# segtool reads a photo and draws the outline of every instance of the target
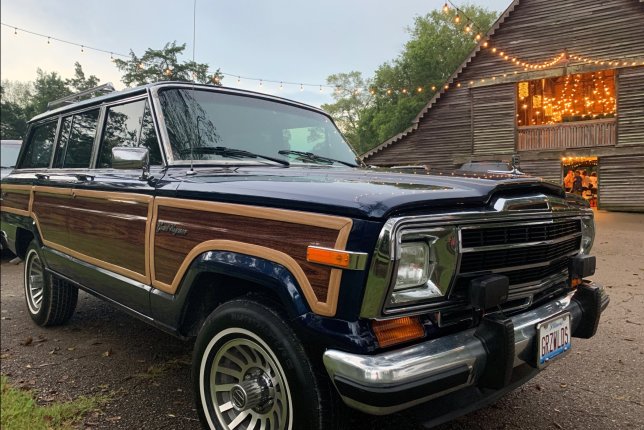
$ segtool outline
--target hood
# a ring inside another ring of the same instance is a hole
[[[231,202],[336,214],[355,217],[378,219],[395,215],[415,213],[426,213],[447,208],[454,209],[481,208],[488,204],[494,194],[520,195],[540,193],[564,198],[563,190],[555,185],[533,177],[489,174],[461,174],[457,173],[431,174],[426,172],[400,173],[387,169],[287,167],[260,167],[197,168],[195,175],[186,175],[186,168],[171,167],[162,180],[169,184],[179,182],[175,192],[183,198]]]

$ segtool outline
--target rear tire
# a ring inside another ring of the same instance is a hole
[[[78,289],[73,285],[48,273],[37,242],[33,240],[27,248],[24,265],[24,284],[27,307],[30,316],[39,326],[52,326],[64,324],[71,318],[77,305]]]
[[[269,428],[273,430],[318,430],[335,428],[331,395],[329,384],[315,373],[311,362],[297,336],[277,310],[255,301],[243,299],[231,301],[220,306],[207,318],[196,340],[193,361],[193,381],[197,410],[204,428],[219,430],[231,428],[247,430]]]

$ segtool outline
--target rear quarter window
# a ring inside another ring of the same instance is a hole
[[[56,136],[57,121],[53,120],[35,126],[27,143],[24,154],[20,163],[19,168],[48,168],[49,166]]]

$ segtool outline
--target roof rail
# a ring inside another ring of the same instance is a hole
[[[71,104],[78,101],[82,98],[86,96],[93,96],[97,94],[101,95],[116,91],[111,82],[102,85],[92,88],[73,94],[66,96],[50,102],[47,105],[47,110],[49,110],[66,105]]]

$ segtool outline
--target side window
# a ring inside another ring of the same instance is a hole
[[[151,165],[161,165],[161,157],[151,114],[146,100],[140,100],[132,103],[110,107],[107,111],[105,129],[102,139],[96,166],[98,168],[108,168],[112,166],[112,148],[120,146],[133,147],[148,147]]]
[[[58,137],[58,141],[56,146],[56,150],[55,157],[52,167],[55,168],[60,168],[63,166],[63,162],[69,139],[73,118],[73,116],[70,116],[63,118],[62,123],[61,130]]]
[[[19,168],[45,168],[49,167],[50,160],[54,145],[57,125],[57,121],[51,121],[40,125],[37,125],[32,133],[21,161]]]
[[[68,117],[64,118],[58,143],[53,167],[60,168],[89,168],[91,159],[93,144],[95,139],[99,114],[99,110],[98,109],[76,114],[72,117]]]

